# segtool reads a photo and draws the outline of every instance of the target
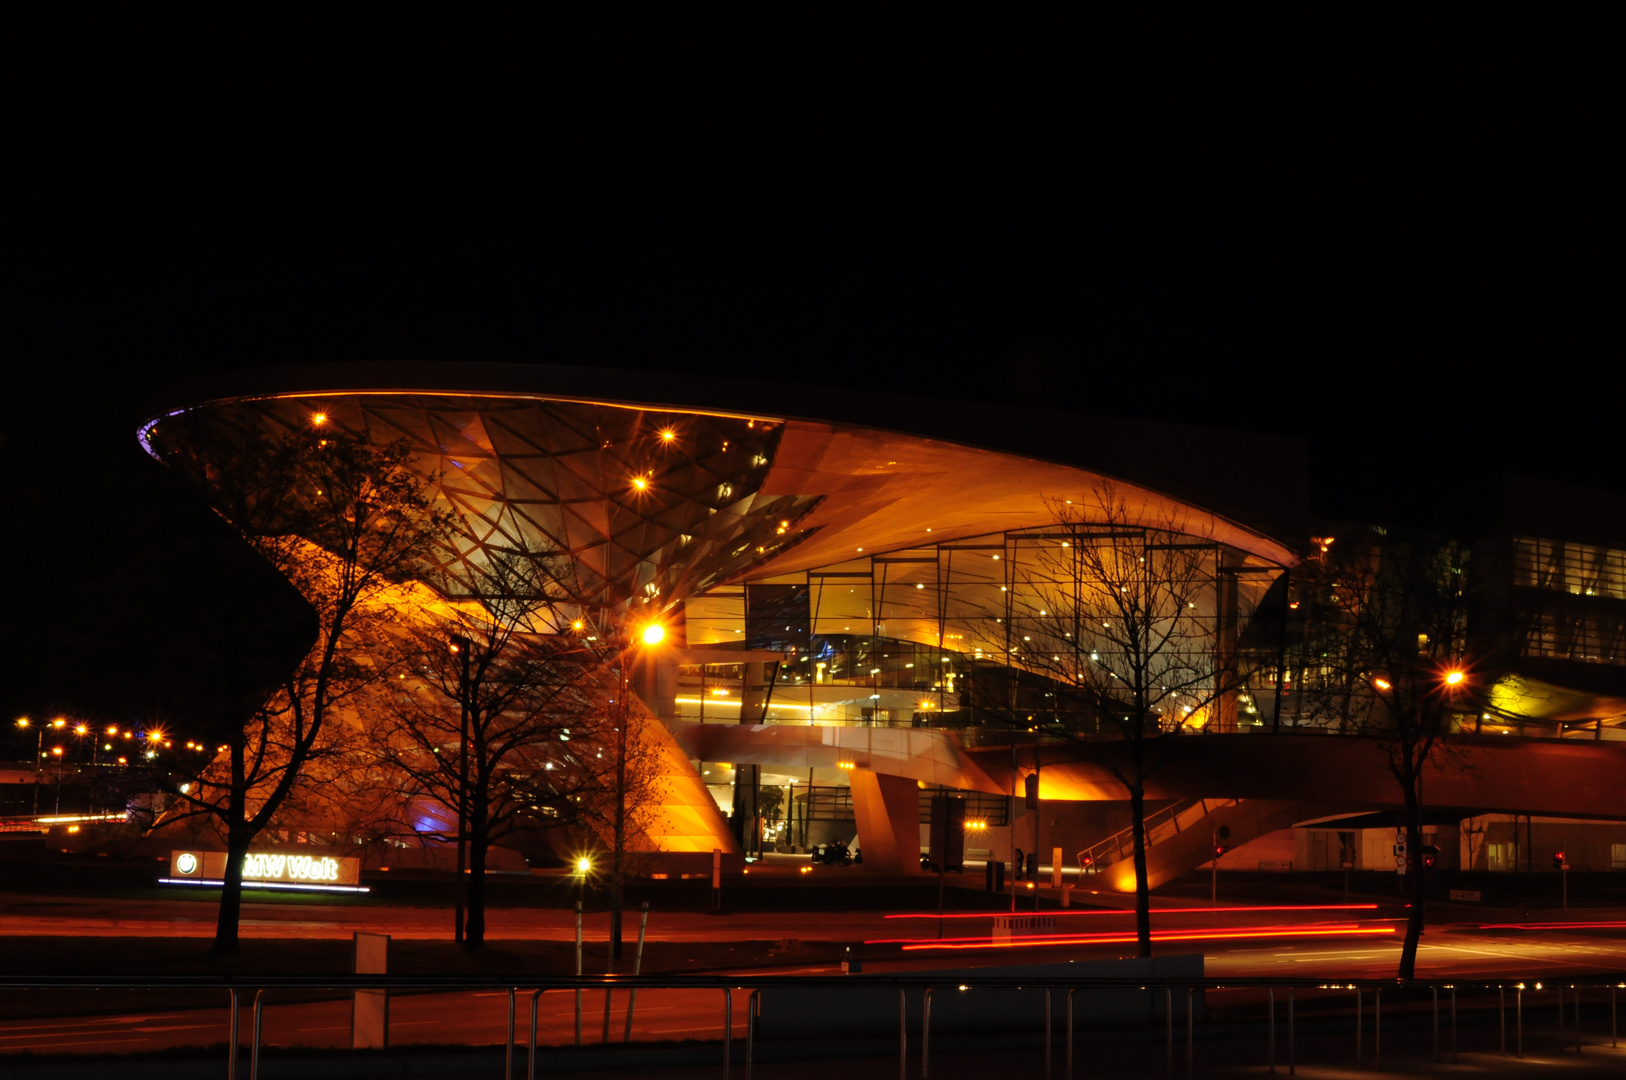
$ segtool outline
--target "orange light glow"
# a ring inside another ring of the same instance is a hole
[[[676,438],[676,432],[672,429],[668,428],[660,431],[660,437],[663,442],[670,443]]]
[[[579,619],[572,622],[572,629],[576,631],[581,631],[584,627],[584,621]]]
[[[59,746],[52,748],[52,753],[54,755],[60,756],[63,752],[63,748]]]
[[[328,421],[328,416],[323,412],[317,412],[311,417],[313,425],[318,426],[324,425]]]
[[[84,724],[80,724],[75,727],[75,734],[83,736],[88,733],[88,726]]]
[[[1384,691],[1390,690],[1392,688],[1391,684],[1386,679],[1378,678],[1373,681],[1377,689]]]
[[[1452,670],[1445,673],[1444,680],[1448,686],[1454,686],[1458,685],[1464,681],[1465,675],[1461,670]]]
[[[643,630],[641,635],[643,643],[647,645],[656,645],[663,641],[665,636],[665,628],[658,623],[649,623]]]
[[[55,728],[60,729],[66,726],[67,721],[63,718],[60,717],[52,721],[52,726]]]
[[[647,477],[640,475],[632,478],[632,485],[634,489],[641,492],[647,490],[649,486],[649,481]]]

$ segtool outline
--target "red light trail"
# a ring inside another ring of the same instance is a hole
[[[1004,940],[989,938],[962,938],[939,941],[935,939],[884,939],[864,942],[866,944],[901,944],[904,951],[935,950],[957,950],[1064,945],[1127,944],[1138,940],[1132,931],[1081,935],[1034,935]],[[1362,927],[1352,923],[1308,927],[1275,927],[1263,926],[1222,929],[1204,929],[1155,931],[1150,935],[1153,941],[1241,940],[1296,937],[1318,937],[1393,934],[1395,927]]]
[[[1481,924],[1479,930],[1502,929],[1536,930],[1563,929],[1626,928],[1626,921],[1579,921],[1573,922]]]
[[[1239,912],[1268,912],[1377,910],[1378,904],[1346,904],[1342,905],[1297,905],[1275,906],[1207,907],[1149,909],[1152,914]],[[885,915],[885,919],[946,919],[991,918],[1014,913],[1004,912],[975,912],[971,913],[903,913]],[[1043,912],[1038,914],[1058,916],[1087,916],[1134,915],[1134,909],[1069,909]]]

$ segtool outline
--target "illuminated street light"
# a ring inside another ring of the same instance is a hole
[[[664,640],[665,634],[664,627],[658,623],[650,623],[643,629],[641,637],[644,644],[653,646],[658,644]]]
[[[590,857],[583,857],[577,858],[576,865],[577,874],[587,875],[591,870],[592,865]]]
[[[1465,678],[1465,674],[1460,670],[1452,670],[1445,673],[1444,680],[1448,686],[1456,686],[1463,682]]]
[[[1373,680],[1376,688],[1382,691],[1386,691],[1392,688],[1391,684],[1386,680],[1382,678],[1377,678]]]

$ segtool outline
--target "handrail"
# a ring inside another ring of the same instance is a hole
[[[1191,799],[1176,802],[1155,812],[1144,819],[1147,847],[1181,832],[1190,825],[1199,822],[1219,809],[1240,804],[1242,800],[1237,799],[1221,800]],[[1101,869],[1125,858],[1125,841],[1132,841],[1133,825],[1115,833],[1077,854],[1081,873]],[[1190,817],[1186,826],[1182,826],[1181,817],[1194,809],[1201,809],[1197,815]],[[1171,824],[1174,832],[1158,834],[1158,829]],[[1116,852],[1118,859],[1106,858]]]
[[[1072,1080],[1074,1061],[1074,1001],[1079,989],[1161,990],[1164,1004],[1165,1068],[1174,1077],[1173,990],[1184,989],[1186,997],[1186,1075],[1195,1076],[1193,999],[1196,992],[1255,988],[1269,991],[1268,1062],[1275,1072],[1275,988],[1287,987],[1288,1073],[1295,1073],[1295,991],[1301,987],[1355,993],[1355,1064],[1360,1068],[1362,1052],[1362,991],[1374,989],[1374,1070],[1380,1066],[1382,989],[1389,988],[1431,989],[1434,997],[1435,1060],[1439,1060],[1439,989],[1449,989],[1452,1056],[1456,1061],[1457,992],[1464,989],[1495,990],[1502,1031],[1502,1052],[1506,1054],[1506,989],[1515,990],[1515,1055],[1523,1058],[1522,1009],[1526,980],[1358,979],[1331,982],[1312,978],[1072,978],[1057,976],[983,977],[929,973],[828,976],[795,975],[662,977],[658,976],[444,976],[436,978],[377,975],[313,976],[174,976],[0,975],[0,989],[82,988],[115,989],[217,988],[229,990],[231,1006],[228,1078],[236,1078],[239,1057],[238,1026],[241,986],[259,987],[254,998],[249,1080],[259,1080],[263,1003],[268,988],[463,990],[496,988],[508,991],[504,1079],[514,1077],[515,995],[519,987],[532,987],[526,1075],[531,1080],[537,1075],[537,1001],[546,990],[625,986],[659,989],[714,989],[722,991],[723,1078],[728,1080],[732,1063],[733,989],[749,987],[744,1075],[750,1080],[764,989],[826,989],[833,992],[888,988],[898,989],[900,1080],[907,1076],[907,988],[922,989],[920,1058],[922,1080],[928,1079],[933,989],[1017,989],[1043,992],[1044,1076],[1051,1076],[1051,992],[1066,988],[1066,1079]],[[1556,982],[1550,987],[1560,994],[1561,1039],[1568,1045],[1562,1021],[1564,988],[1575,991],[1575,1053],[1581,1053],[1580,1006],[1582,989],[1609,989],[1611,1045],[1617,1045],[1617,989],[1626,988],[1626,974]]]

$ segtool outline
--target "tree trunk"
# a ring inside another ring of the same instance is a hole
[[[483,948],[485,927],[484,908],[486,887],[485,872],[487,862],[489,842],[488,830],[478,805],[471,807],[471,819],[479,815],[478,819],[470,821],[468,848],[469,857],[466,878],[466,895],[467,899],[464,946],[468,952]]]
[[[1144,817],[1144,790],[1138,776],[1130,789],[1130,796],[1132,820],[1133,856],[1136,884],[1136,927],[1138,948],[1137,957],[1148,957],[1152,955],[1150,933],[1149,894]]]
[[[245,828],[232,829],[228,842],[228,850],[217,918],[217,930],[213,950],[217,953],[234,953],[238,951],[241,910],[242,876],[250,839]]]
[[[1405,938],[1397,977],[1405,981],[1415,978],[1416,956],[1423,930],[1426,889],[1426,879],[1423,863],[1420,805],[1414,778],[1406,786],[1406,820],[1407,870],[1411,885],[1411,901],[1409,907]]]

